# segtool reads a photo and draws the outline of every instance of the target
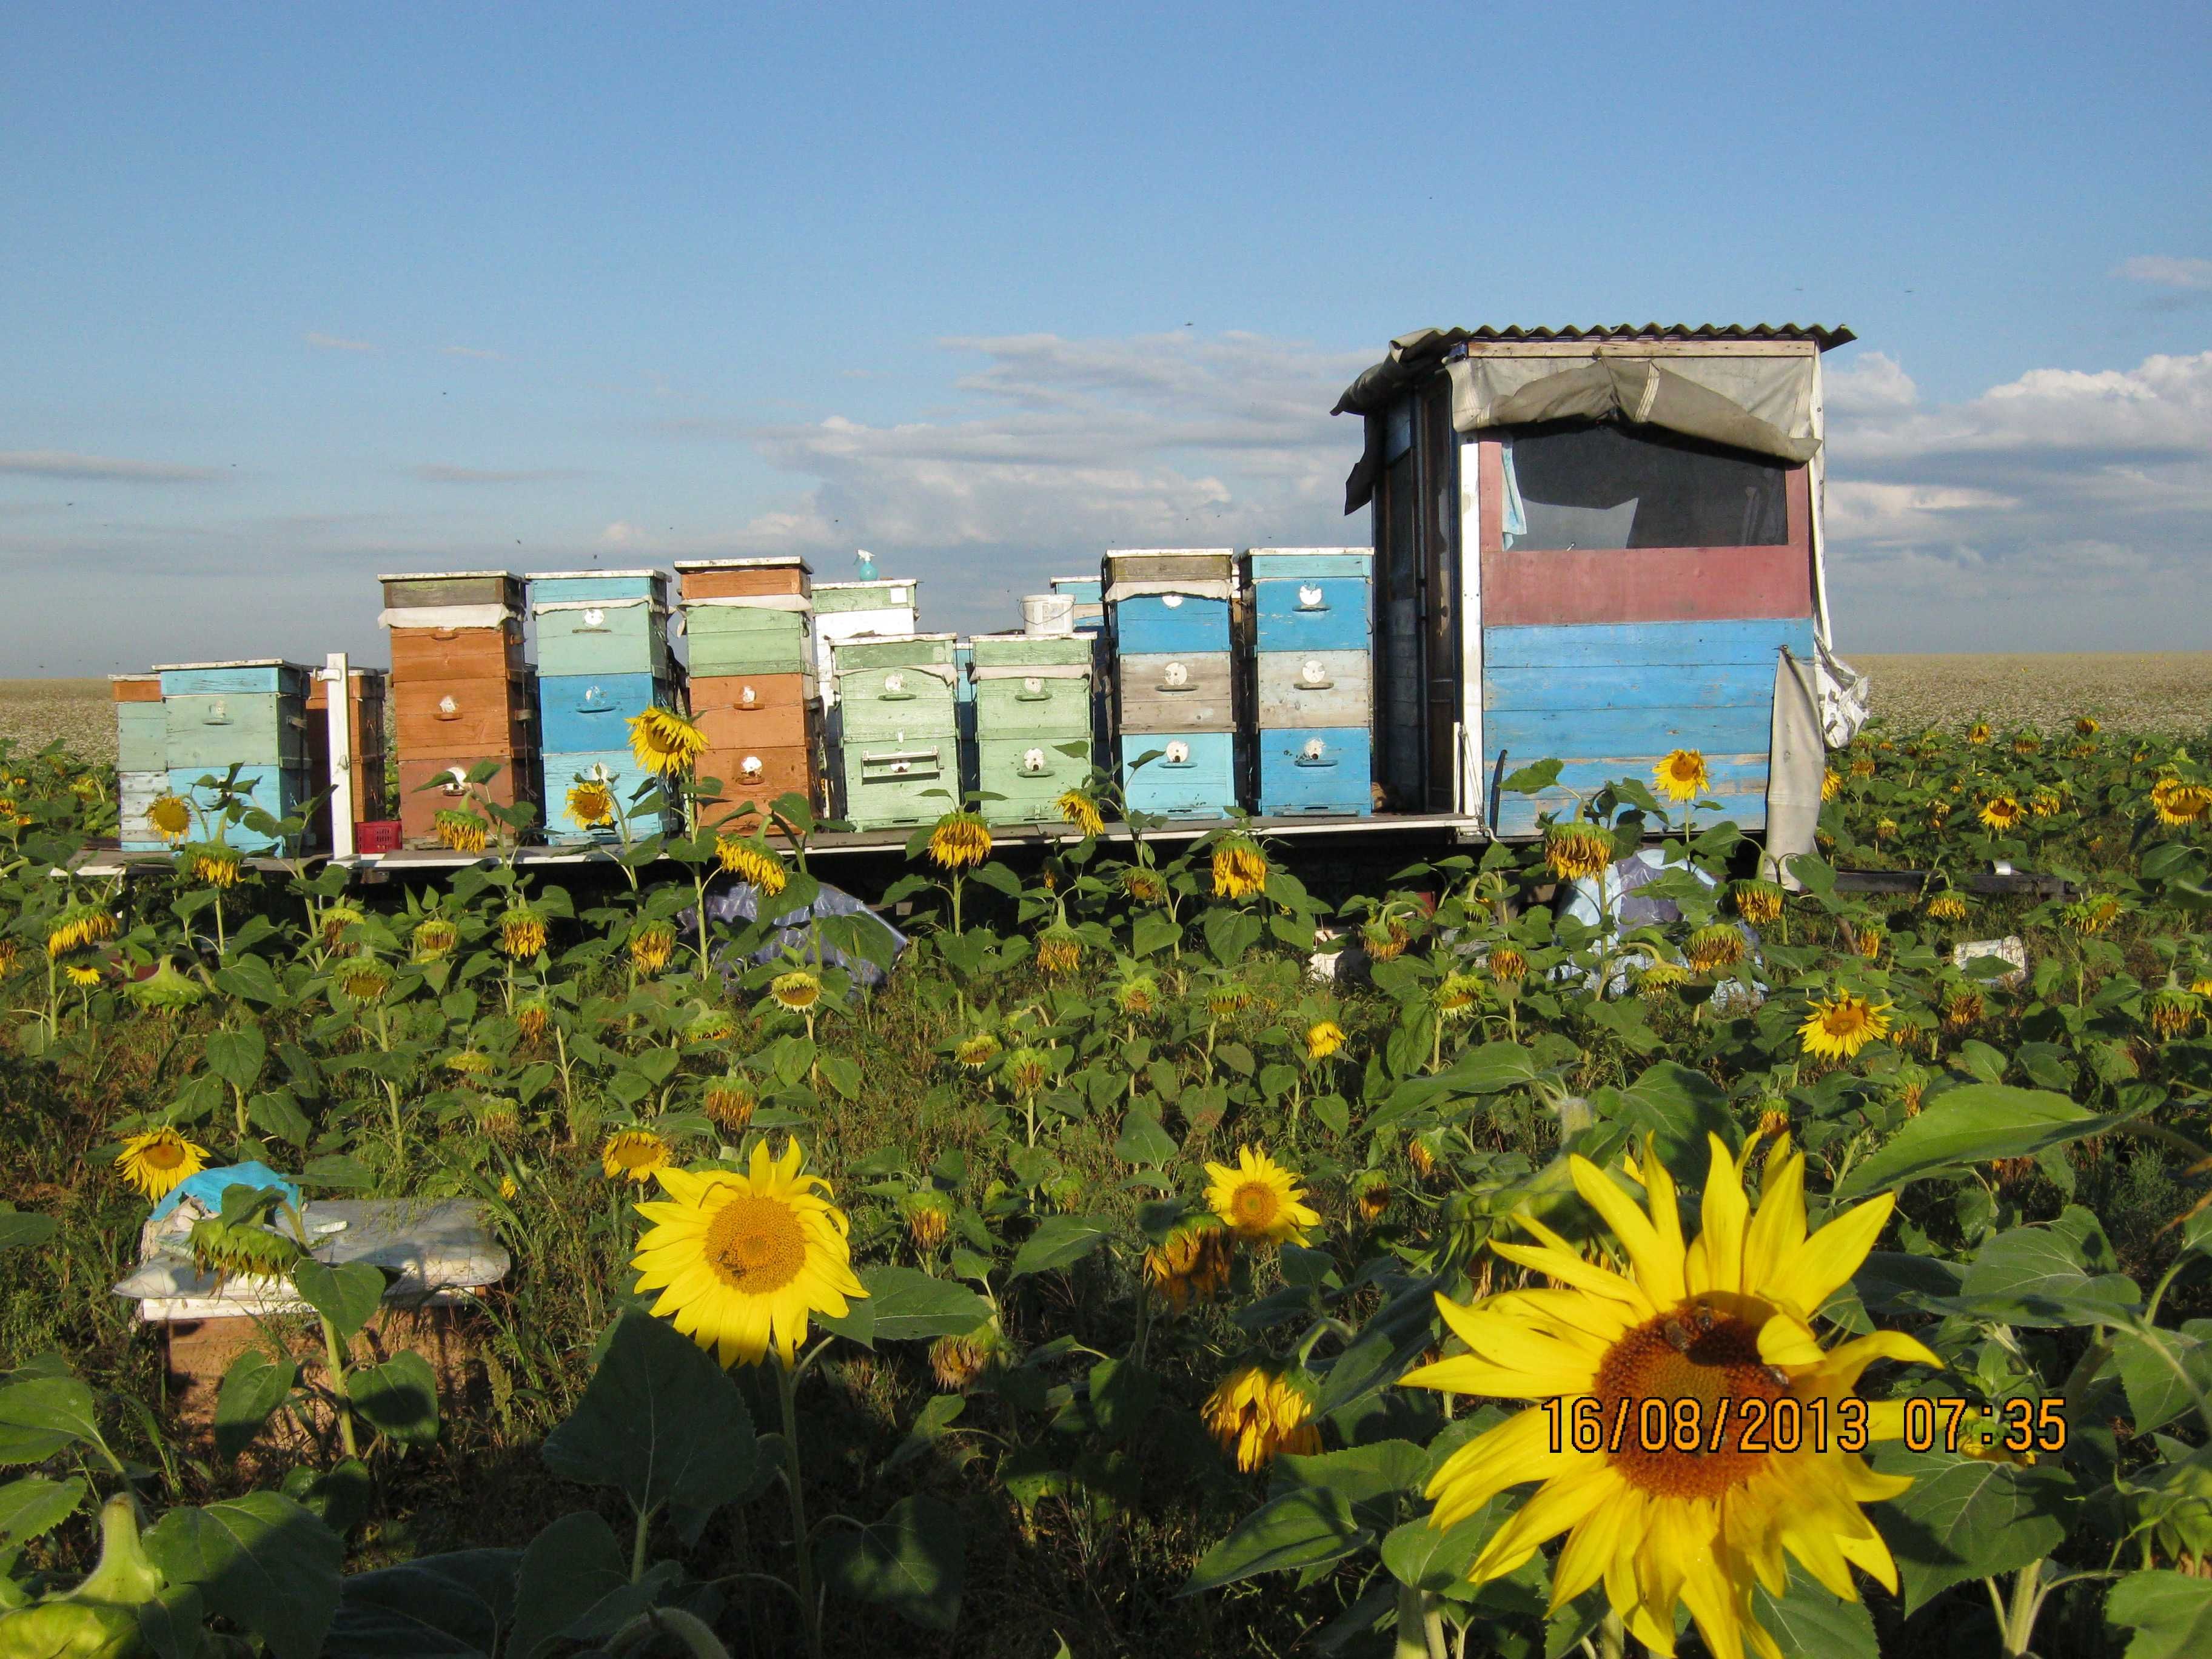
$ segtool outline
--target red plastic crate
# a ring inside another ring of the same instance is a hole
[[[358,821],[355,826],[356,852],[365,854],[398,852],[401,848],[402,825],[399,820]]]

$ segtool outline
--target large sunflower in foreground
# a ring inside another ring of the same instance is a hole
[[[828,1182],[800,1173],[803,1152],[790,1140],[781,1158],[772,1158],[764,1142],[755,1146],[746,1174],[715,1170],[696,1174],[670,1166],[657,1172],[667,1200],[640,1203],[636,1210],[652,1226],[641,1239],[632,1264],[640,1273],[636,1291],[660,1292],[652,1310],[727,1365],[759,1363],[772,1346],[787,1369],[806,1337],[811,1315],[845,1316],[851,1300],[868,1294],[851,1270],[846,1216],[831,1203]]]
[[[1319,1214],[1302,1201],[1306,1194],[1295,1173],[1274,1163],[1265,1152],[1245,1146],[1239,1148],[1237,1167],[1210,1163],[1205,1166],[1210,1180],[1205,1196],[1208,1207],[1241,1237],[1251,1243],[1306,1243],[1305,1228],[1319,1224]]]
[[[1571,1160],[1575,1188],[1612,1230],[1629,1262],[1626,1275],[1583,1259],[1568,1241],[1530,1218],[1520,1220],[1538,1244],[1492,1243],[1498,1255],[1550,1278],[1554,1287],[1506,1291],[1470,1306],[1437,1298],[1447,1325],[1472,1351],[1408,1372],[1403,1385],[1539,1402],[1454,1452],[1430,1482],[1432,1527],[1450,1528],[1507,1488],[1537,1480],[1545,1484],[1492,1535],[1469,1569],[1477,1583],[1514,1571],[1553,1536],[1567,1534],[1552,1575],[1554,1610],[1600,1583],[1630,1633],[1657,1654],[1674,1653],[1674,1609],[1685,1604],[1716,1659],[1782,1659],[1784,1650],[1753,1616],[1753,1584],[1783,1594],[1790,1555],[1835,1595],[1855,1601],[1854,1565],[1893,1591],[1898,1576],[1889,1550],[1859,1505],[1899,1496],[1911,1481],[1875,1473],[1857,1450],[1902,1433],[1901,1406],[1861,1401],[1853,1391],[1864,1370],[1879,1359],[1940,1363],[1920,1342],[1881,1331],[1824,1351],[1809,1327],[1810,1316],[1865,1260],[1894,1206],[1887,1194],[1844,1212],[1808,1237],[1803,1157],[1780,1145],[1767,1160],[1761,1202],[1752,1212],[1738,1161],[1714,1138],[1698,1238],[1685,1245],[1671,1177],[1648,1151],[1639,1168],[1650,1213],[1588,1159]],[[1700,1447],[1678,1451],[1666,1432],[1650,1450],[1637,1421],[1645,1400],[1684,1401],[1698,1401]],[[1801,1431],[1795,1451],[1746,1449],[1744,1430],[1775,1423],[1780,1401],[1795,1401],[1799,1423],[1825,1422],[1823,1444]],[[1591,1414],[1602,1427],[1595,1449],[1576,1450],[1580,1437],[1552,1437],[1553,1422]],[[1618,1449],[1607,1449],[1614,1413],[1626,1411],[1626,1432]],[[1714,1416],[1725,1401],[1736,1406],[1713,1445]]]
[[[704,732],[684,715],[656,704],[629,720],[629,740],[635,763],[641,769],[665,778],[690,773],[708,744]]]

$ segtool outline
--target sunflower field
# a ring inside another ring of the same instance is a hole
[[[1056,842],[1009,849],[963,802],[914,837],[904,872],[862,893],[909,941],[857,913],[787,928],[834,873],[797,799],[717,821],[666,746],[693,831],[644,836],[556,882],[510,853],[521,823],[494,806],[450,830],[479,860],[430,884],[350,886],[346,871],[240,859],[228,835],[267,821],[244,799],[167,823],[174,857],[126,879],[84,874],[85,850],[116,828],[109,780],[58,748],[0,761],[0,1658],[630,1655],[1461,1656],[2187,1656],[2212,1647],[2212,775],[2191,750],[2080,722],[2063,731],[1870,729],[1831,760],[1816,853],[1778,869],[1707,799],[1700,756],[1613,783],[1542,836],[1400,867],[1296,858],[1243,826],[1191,841],[1118,832],[1110,790],[1071,793]],[[228,1165],[258,1165],[190,1213],[191,1255],[224,1283],[283,1291],[202,1388],[114,1285],[137,1267],[149,1203]],[[470,1200],[513,1266],[427,1325],[371,1265],[325,1260],[319,1204]],[[589,807],[659,826],[659,799]],[[749,919],[700,922],[739,883]]]

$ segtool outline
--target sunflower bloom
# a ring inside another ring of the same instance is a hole
[[[1710,781],[1706,763],[1700,750],[1675,749],[1662,758],[1653,768],[1653,778],[1658,791],[1665,799],[1676,803],[1687,803],[1710,790]]]
[[[671,709],[655,704],[628,721],[632,753],[638,767],[664,778],[690,773],[708,745],[705,734],[691,721]]]
[[[487,847],[489,836],[489,824],[484,817],[472,811],[463,809],[443,809],[435,813],[433,827],[438,842],[447,850],[471,854],[482,854]]]
[[[1328,1059],[1342,1048],[1346,1041],[1346,1033],[1335,1021],[1322,1020],[1310,1024],[1306,1034],[1306,1052],[1309,1061],[1318,1062]]]
[[[515,1006],[514,1018],[519,1031],[525,1040],[534,1042],[542,1038],[550,1021],[552,1006],[543,994],[535,994],[520,1000]]]
[[[760,1363],[771,1350],[788,1370],[815,1315],[844,1316],[851,1301],[868,1295],[851,1269],[847,1217],[832,1204],[830,1182],[801,1171],[803,1152],[790,1139],[781,1158],[771,1158],[765,1142],[755,1145],[746,1174],[713,1170],[698,1175],[667,1166],[657,1172],[666,1200],[640,1203],[636,1210],[652,1226],[641,1239],[632,1265],[639,1271],[636,1291],[660,1292],[652,1310],[727,1365]]]
[[[2154,993],[2146,1004],[2148,1021],[2154,1032],[2163,1041],[2183,1036],[2203,1016],[2203,1004],[2197,994],[2177,986],[2167,986]]]
[[[2093,716],[2085,715],[2077,719],[2074,724],[2074,729],[2076,735],[2085,738],[2094,737],[2102,730],[2100,722]]]
[[[1455,1022],[1471,1017],[1479,1007],[1481,1000],[1483,981],[1474,973],[1455,971],[1446,975],[1432,994],[1432,1004],[1438,1016],[1447,1021]]]
[[[227,890],[236,886],[242,872],[243,859],[236,850],[224,845],[210,843],[193,851],[188,861],[188,872],[194,881],[219,890]]]
[[[805,1012],[818,1003],[822,992],[822,982],[815,975],[805,969],[795,969],[775,977],[770,985],[770,997],[782,1008],[792,1012]]]
[[[1130,898],[1139,903],[1156,904],[1163,902],[1167,894],[1166,882],[1156,871],[1147,866],[1132,866],[1124,870],[1121,876],[1122,887]]]
[[[1213,849],[1211,868],[1213,896],[1237,901],[1263,892],[1269,872],[1268,860],[1261,848],[1249,836],[1235,835],[1225,837]]]
[[[2027,810],[2017,798],[2008,794],[2000,794],[1986,801],[1978,811],[1977,817],[1984,826],[1993,831],[2000,832],[2013,830],[2027,816]]]
[[[74,964],[64,968],[64,977],[73,988],[88,990],[100,985],[106,977],[101,968],[96,965]]]
[[[436,961],[448,956],[458,945],[459,936],[458,926],[450,919],[441,915],[432,915],[425,918],[416,927],[411,940],[412,955],[417,962]]]
[[[1925,904],[1925,912],[1930,919],[1947,923],[1964,922],[1968,916],[1968,906],[1964,897],[1954,890],[1947,890],[1931,896]]]
[[[639,1127],[620,1130],[610,1135],[603,1145],[601,1158],[604,1176],[609,1180],[623,1179],[642,1185],[649,1182],[655,1173],[669,1164],[673,1153],[668,1143],[654,1132]]]
[[[758,1104],[758,1093],[745,1079],[733,1075],[726,1075],[709,1080],[704,1091],[702,1102],[707,1115],[720,1128],[732,1134],[741,1133],[750,1122]]]
[[[643,921],[633,928],[629,942],[629,951],[633,965],[641,975],[653,975],[665,969],[672,957],[677,938],[675,927],[665,920]]]
[[[1210,1180],[1205,1200],[1211,1211],[1247,1243],[1306,1243],[1305,1229],[1319,1224],[1320,1215],[1301,1201],[1307,1196],[1295,1173],[1274,1163],[1264,1152],[1240,1146],[1237,1168],[1208,1162],[1206,1167]]]
[[[1313,1401],[1285,1373],[1267,1366],[1246,1365],[1232,1372],[1218,1385],[1200,1407],[1206,1426],[1225,1451],[1233,1453],[1239,1470],[1249,1474],[1265,1467],[1280,1454],[1312,1455],[1322,1449],[1318,1425],[1312,1421]]]
[[[2183,827],[2197,823],[2207,816],[2208,810],[2212,810],[2212,787],[2185,783],[2177,778],[2161,778],[2151,789],[2151,800],[2159,822],[2170,827]]]
[[[544,918],[528,906],[517,906],[508,909],[502,915],[501,924],[500,950],[515,962],[530,960],[546,949],[547,933]]]
[[[1985,746],[1992,740],[1992,728],[1985,722],[1977,721],[1969,726],[1965,734],[1966,742],[1973,746]]]
[[[1082,955],[1082,942],[1075,932],[1063,925],[1054,925],[1039,937],[1036,952],[1039,969],[1046,974],[1056,976],[1066,975],[1079,965]]]
[[[1613,861],[1614,848],[1611,833],[1587,823],[1555,825],[1547,832],[1544,845],[1545,861],[1554,875],[1561,879],[1594,879],[1602,875]]]
[[[1389,1207],[1392,1194],[1388,1173],[1377,1168],[1361,1171],[1351,1185],[1351,1195],[1354,1206],[1362,1221],[1371,1226],[1381,1220]]]
[[[984,1032],[969,1036],[960,1040],[954,1048],[953,1057],[959,1065],[971,1072],[981,1071],[1000,1054],[1002,1046],[999,1039],[991,1033]]]
[[[1784,889],[1777,883],[1760,878],[1736,881],[1731,887],[1729,896],[1736,914],[1753,927],[1767,927],[1778,920],[1784,909],[1786,896]]]
[[[70,951],[99,943],[115,937],[118,925],[112,913],[95,904],[81,902],[68,907],[57,916],[47,932],[46,948],[49,958],[58,958]]]
[[[1770,1156],[1761,1203],[1752,1212],[1738,1163],[1714,1137],[1698,1238],[1685,1246],[1671,1177],[1648,1152],[1640,1170],[1649,1214],[1595,1165],[1577,1156],[1570,1164],[1575,1188],[1612,1229],[1629,1261],[1626,1274],[1589,1261],[1540,1221],[1522,1219],[1537,1244],[1491,1243],[1502,1258],[1551,1277],[1557,1287],[1508,1291],[1469,1306],[1437,1297],[1442,1316],[1470,1352],[1408,1372],[1401,1385],[1537,1403],[1457,1449],[1431,1479],[1431,1526],[1449,1528],[1508,1487],[1542,1480],[1539,1492],[1490,1537],[1468,1571],[1477,1584],[1516,1571],[1554,1535],[1567,1534],[1552,1575],[1554,1610],[1600,1583],[1629,1633],[1656,1654],[1673,1653],[1675,1609],[1685,1604],[1715,1659],[1781,1659],[1784,1650],[1753,1614],[1754,1584],[1782,1593],[1790,1556],[1836,1596],[1856,1601],[1855,1566],[1894,1592],[1899,1578],[1890,1551],[1859,1506],[1898,1497],[1911,1481],[1875,1473],[1857,1453],[1869,1442],[1902,1435],[1902,1407],[1861,1401],[1854,1390],[1875,1361],[1941,1362],[1917,1340],[1887,1331],[1822,1349],[1809,1318],[1865,1260],[1895,1202],[1887,1194],[1850,1209],[1808,1237],[1802,1153]],[[1668,1433],[1644,1434],[1642,1401],[1696,1401],[1698,1446],[1680,1451]],[[1787,1450],[1747,1449],[1746,1432],[1777,1420],[1779,1401],[1796,1402],[1795,1419],[1831,1425]],[[1602,1431],[1595,1449],[1550,1425],[1591,1413]],[[1627,1432],[1610,1443],[1603,1430],[1619,1414]]]
[[[940,867],[955,873],[981,864],[990,856],[994,843],[988,828],[978,813],[963,810],[944,813],[931,832],[927,845],[928,854]]]
[[[205,1169],[208,1150],[184,1138],[173,1128],[166,1126],[128,1138],[113,1162],[125,1182],[150,1201],[159,1201],[182,1182]]]
[[[754,886],[763,896],[774,897],[787,886],[788,875],[782,860],[760,838],[725,834],[716,837],[715,852],[723,871]]]
[[[1821,787],[1821,799],[1824,804],[1832,802],[1839,797],[1843,790],[1844,781],[1840,774],[1830,769],[1824,771]]]
[[[567,816],[581,830],[611,826],[615,822],[616,802],[611,790],[605,781],[592,779],[576,783],[568,793],[566,805]]]
[[[1490,950],[1483,964],[1492,981],[1509,987],[1516,985],[1527,975],[1528,963],[1523,952],[1510,945],[1499,945]]]
[[[1078,830],[1086,837],[1096,837],[1103,833],[1104,823],[1103,812],[1097,799],[1085,790],[1070,789],[1062,793],[1055,800],[1055,807],[1063,820]]]
[[[1798,1029],[1803,1051],[1818,1058],[1846,1060],[1854,1057],[1867,1045],[1889,1034],[1889,1002],[1875,1003],[1848,991],[1838,991],[1830,997],[1811,1002],[1808,1015]]]
[[[1142,1270],[1145,1283],[1177,1315],[1212,1300],[1228,1283],[1233,1261],[1234,1237],[1211,1213],[1185,1217],[1160,1243],[1149,1246],[1143,1255]]]
[[[184,840],[192,828],[193,816],[190,802],[172,793],[165,793],[155,799],[147,808],[144,816],[147,825],[165,841],[173,845]]]
[[[1741,930],[1731,923],[1717,922],[1694,930],[1683,946],[1686,962],[1698,972],[1716,972],[1735,966],[1743,960],[1747,953],[1746,941]]]

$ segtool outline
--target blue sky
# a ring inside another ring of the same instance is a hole
[[[127,8],[72,3],[0,10],[0,673],[97,672],[179,659],[349,649],[377,661],[375,571],[501,565],[527,570],[795,549],[834,579],[866,544],[886,574],[918,574],[931,626],[1012,626],[1015,597],[1118,544],[1364,542],[1368,521],[1336,511],[1359,432],[1326,416],[1336,390],[1393,335],[1427,324],[1800,320],[1850,324],[1864,343],[1833,355],[1832,582],[1843,644],[1856,649],[2200,647],[2212,477],[2212,8],[1854,6],[1829,15],[1767,7],[1345,8]]]

